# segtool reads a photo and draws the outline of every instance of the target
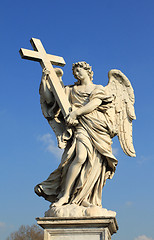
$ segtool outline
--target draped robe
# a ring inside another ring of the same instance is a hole
[[[91,112],[87,114],[83,115],[78,118],[79,123],[77,126],[73,127],[71,136],[68,140],[59,166],[55,171],[51,173],[48,179],[39,184],[35,188],[35,192],[40,196],[51,202],[55,202],[63,196],[65,188],[65,183],[68,170],[76,155],[76,142],[79,141],[86,147],[87,153],[86,161],[84,162],[72,188],[68,204],[74,203],[78,205],[93,204],[91,205],[101,206],[102,198],[102,190],[107,178],[111,179],[113,177],[118,160],[113,155],[111,146],[112,142],[112,138],[116,133],[114,126],[114,122],[113,118],[114,114],[114,101],[113,96],[108,95],[104,87],[100,85],[96,85],[95,89],[90,93],[82,92],[78,90],[78,85],[66,86],[65,90],[72,107],[72,111],[85,105],[92,100],[98,98],[102,100],[101,105]],[[50,108],[47,103],[45,107]]]

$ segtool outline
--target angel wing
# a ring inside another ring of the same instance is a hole
[[[109,80],[108,84],[105,88],[112,94],[114,94],[115,98],[115,122],[117,130],[117,134],[120,142],[120,144],[125,154],[129,156],[134,157],[136,156],[132,138],[132,119],[136,119],[134,107],[135,98],[134,97],[134,92],[130,82],[126,76],[119,70],[114,69],[110,71],[109,70],[108,76]]]

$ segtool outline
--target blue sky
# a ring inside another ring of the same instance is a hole
[[[39,85],[41,77],[41,68],[38,63],[21,59],[19,52],[20,47],[32,49],[29,40],[33,37],[41,39],[47,52],[54,55],[62,56],[66,60],[66,65],[63,69],[64,73],[63,80],[65,86],[74,82],[71,68],[73,62],[85,60],[93,66],[94,76],[94,83],[106,85],[108,81],[107,74],[110,69],[120,69],[130,80],[134,88],[136,100],[135,106],[137,119],[133,124],[133,136],[137,157],[132,159],[122,152],[118,140],[114,139],[113,148],[119,163],[113,180],[108,180],[103,192],[103,207],[116,211],[119,230],[117,234],[113,236],[113,240],[154,240],[154,193],[153,189],[154,179],[153,171],[154,167],[154,145],[153,134],[154,110],[154,96],[154,0],[126,1],[120,0],[104,0],[52,1],[47,0],[21,1],[17,0],[11,1],[6,0],[1,3],[0,13],[1,35],[0,54],[1,78],[0,111],[0,122],[1,126],[0,143],[1,148],[0,155],[1,166],[0,171],[0,239],[5,240],[9,233],[18,229],[21,224],[36,224],[35,217],[41,217],[48,208],[50,204],[34,194],[33,187],[48,176],[59,164],[61,151],[57,150],[55,137],[47,122],[42,115],[39,103]]]

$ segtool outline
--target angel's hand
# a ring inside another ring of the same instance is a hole
[[[42,71],[42,82],[44,80],[48,80],[48,79],[50,72],[48,69],[44,68]]]
[[[72,112],[65,117],[67,118],[65,118],[68,125],[73,125],[74,126],[78,124],[77,116],[77,112],[75,111]]]

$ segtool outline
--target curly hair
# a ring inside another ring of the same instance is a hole
[[[91,81],[93,80],[93,74],[94,74],[92,70],[92,68],[89,64],[84,61],[80,61],[82,62],[73,63],[73,64],[72,68],[74,77],[78,80],[79,83],[79,80],[75,72],[75,68],[80,67],[86,70]]]

